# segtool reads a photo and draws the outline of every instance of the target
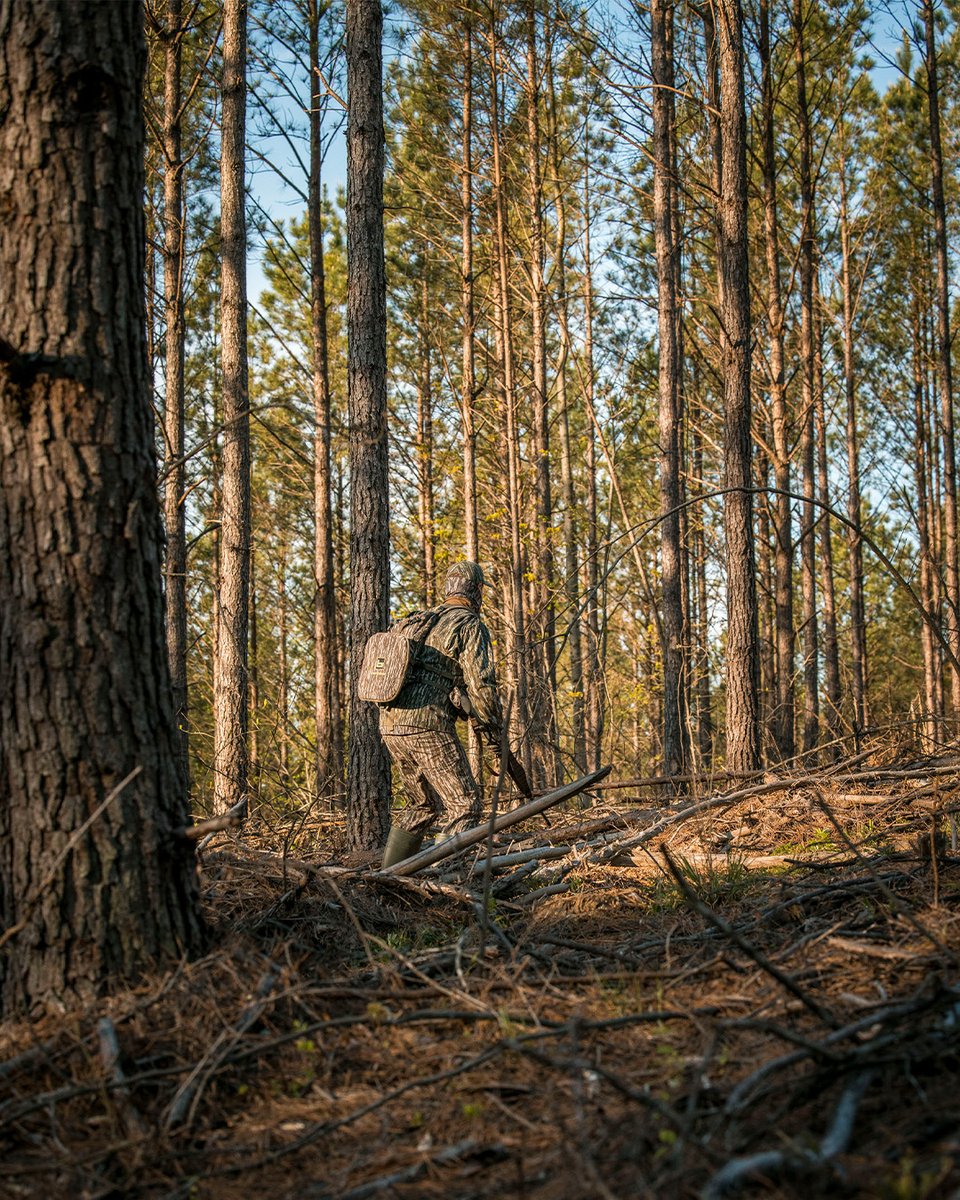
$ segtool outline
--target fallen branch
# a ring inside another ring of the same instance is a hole
[[[703,1200],[718,1200],[752,1180],[768,1177],[772,1174],[806,1174],[814,1170],[830,1166],[832,1160],[845,1151],[852,1135],[856,1115],[863,1096],[873,1077],[873,1071],[867,1070],[856,1075],[845,1088],[834,1112],[833,1119],[817,1150],[795,1149],[780,1151],[768,1151],[732,1160],[712,1177],[703,1192]]]
[[[430,1165],[440,1165],[469,1157],[481,1156],[492,1164],[509,1156],[507,1150],[499,1144],[485,1146],[473,1139],[467,1139],[428,1155],[420,1162],[386,1176],[368,1182],[341,1194],[341,1200],[366,1200],[380,1192],[389,1190],[398,1185],[414,1182],[422,1178]],[[300,1193],[305,1199],[329,1197],[330,1193],[326,1184],[322,1184],[315,1188],[310,1186]]]
[[[491,831],[496,832],[537,815],[558,804],[583,792],[608,775],[613,766],[608,765],[535,799],[508,812],[499,814],[493,821],[486,821],[480,826],[459,833],[405,860],[387,868],[378,874],[387,876],[406,876],[439,862],[486,839]]]
[[[246,815],[247,801],[245,797],[225,813],[175,830],[175,836],[189,840],[197,840],[207,835],[242,825]]]
[[[279,968],[272,962],[262,977],[252,1000],[244,1009],[234,1026],[220,1035],[178,1090],[171,1103],[164,1124],[165,1129],[169,1131],[192,1116],[207,1081],[229,1052],[228,1041],[234,1041],[248,1030],[261,1015],[280,976]]]
[[[701,901],[674,861],[666,846],[662,845],[660,849],[669,868],[688,905],[733,942],[756,963],[759,968],[771,977],[820,1019],[834,1029],[837,1025],[837,1019],[817,1001],[800,988],[791,977],[779,969],[735,928]]]

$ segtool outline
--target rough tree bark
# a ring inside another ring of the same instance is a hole
[[[142,78],[146,61],[140,5],[39,0],[0,8],[0,390],[0,727],[0,1012],[88,1001],[109,979],[132,976],[154,962],[198,949],[202,939],[192,850],[172,833],[188,816],[165,645],[159,512],[155,486],[144,317],[144,270]]]
[[[383,211],[384,137],[382,81],[382,11],[380,0],[348,0],[346,11],[346,49],[348,82],[347,162],[348,326],[348,390],[351,490],[350,568],[351,590],[351,663],[360,664],[369,635],[386,627],[389,615],[389,527],[386,371],[386,309]],[[348,789],[348,840],[354,849],[372,849],[383,843],[389,821],[390,795],[390,761],[379,734],[377,706],[358,700],[355,669],[351,681]]]
[[[217,636],[213,678],[214,726],[214,805],[222,813],[246,800],[248,787],[248,636],[250,532],[250,445],[247,354],[245,186],[246,32],[247,0],[224,0],[221,157],[221,276],[222,444],[221,514],[219,536],[219,583],[216,602]]]
[[[601,627],[601,575],[599,557],[599,534],[596,438],[594,340],[593,336],[594,308],[591,245],[592,198],[591,187],[591,138],[588,120],[584,136],[583,221],[584,398],[588,423],[585,460],[587,481],[585,560],[586,626],[583,643],[587,761],[589,769],[598,769],[602,756],[605,712],[604,633]]]
[[[310,137],[310,171],[308,205],[311,270],[312,385],[315,424],[314,443],[314,702],[317,752],[316,793],[318,799],[328,799],[339,791],[343,777],[344,738],[338,657],[338,626],[335,586],[331,464],[331,407],[323,234],[321,172],[322,168],[321,120],[323,100],[319,44],[320,0],[310,0],[308,19],[311,74]]]
[[[945,574],[949,645],[956,656],[960,656],[960,567],[958,563],[958,526],[956,461],[952,391],[952,369],[948,249],[946,214],[944,191],[939,90],[934,23],[933,0],[922,0],[925,37],[925,63],[927,80],[930,144],[931,187],[934,222],[936,265],[937,360],[943,447]],[[960,672],[953,668],[950,672],[952,712],[955,734],[960,720]]]
[[[769,380],[774,482],[777,493],[773,501],[774,537],[774,573],[776,698],[772,728],[773,742],[780,760],[791,760],[795,754],[795,734],[794,673],[795,639],[793,623],[793,551],[790,450],[787,414],[784,354],[784,316],[780,275],[779,229],[775,148],[775,108],[770,50],[770,21],[769,4],[762,0],[759,11],[761,72],[764,211],[764,236],[767,277],[767,309],[769,332]]]
[[[537,645],[535,660],[536,685],[531,705],[531,715],[547,786],[555,786],[562,775],[556,731],[556,622],[554,600],[553,504],[550,471],[550,422],[547,380],[546,321],[546,293],[544,277],[544,227],[541,160],[540,107],[540,47],[538,37],[537,3],[528,0],[526,14],[527,47],[525,100],[527,133],[527,200],[530,228],[530,246],[527,262],[530,290],[533,445],[535,464],[536,543],[537,567],[532,589],[535,600],[530,623]]]
[[[164,488],[166,632],[175,710],[178,722],[184,773],[188,772],[187,624],[186,578],[186,542],[184,497],[186,485],[184,376],[185,372],[185,332],[183,290],[185,243],[184,163],[182,156],[181,66],[183,33],[180,0],[168,0],[163,38],[165,58],[164,69],[163,158],[164,182],[164,238],[165,380],[163,422],[165,456],[169,466],[165,468]]]
[[[499,92],[501,85],[498,48],[499,42],[495,11],[491,9],[488,39],[489,46],[492,189],[494,226],[495,282],[495,336],[501,409],[503,417],[504,464],[506,468],[506,503],[510,552],[509,570],[503,573],[507,613],[511,628],[511,653],[508,662],[512,664],[515,695],[513,722],[520,735],[523,765],[532,782],[533,761],[528,733],[530,722],[525,600],[523,584],[523,549],[521,532],[520,463],[514,372],[513,339],[510,305],[509,249],[506,189],[502,166],[502,134]]]
[[[853,729],[856,753],[860,751],[861,739],[869,719],[867,683],[867,650],[864,596],[864,576],[862,538],[860,533],[861,511],[861,495],[857,414],[857,384],[854,354],[854,305],[851,272],[851,250],[847,190],[845,146],[845,122],[841,121],[839,131],[840,219],[842,265],[841,270],[843,301],[843,371],[846,408],[846,437],[848,488],[847,514],[850,524],[847,531],[850,583],[851,677],[853,709]]]
[[[827,761],[834,762],[841,757],[843,732],[839,648],[832,530],[829,514],[821,508],[820,517],[820,545],[821,591],[823,599],[823,650],[826,711],[825,717],[829,740],[824,750]],[[830,505],[823,351],[822,304],[818,283],[818,275],[814,273],[815,406],[817,451],[817,490],[821,504]]]
[[[718,0],[716,11],[721,89],[721,130],[722,152],[721,190],[718,205],[719,276],[722,282],[721,323],[724,405],[725,488],[733,489],[724,497],[727,587],[727,668],[726,759],[728,769],[735,772],[753,771],[759,762],[757,605],[754,556],[750,424],[751,331],[747,227],[746,132],[742,16],[739,0]]]
[[[659,382],[659,456],[661,535],[663,698],[662,750],[664,776],[680,775],[686,769],[688,726],[684,680],[684,619],[681,572],[680,477],[680,365],[677,334],[677,300],[674,255],[672,123],[674,119],[673,63],[671,50],[673,13],[671,0],[651,0],[651,46],[653,87],[654,221],[658,285]]]
[[[571,350],[570,324],[566,280],[567,230],[565,188],[561,170],[560,133],[557,112],[557,97],[553,72],[553,52],[547,55],[547,79],[550,158],[553,173],[555,214],[555,232],[554,253],[558,352],[556,364],[556,391],[560,425],[561,483],[563,502],[564,588],[567,608],[571,711],[574,762],[580,775],[586,772],[582,630],[580,587],[579,539],[570,426],[570,409],[567,385],[567,372]]]
[[[812,161],[812,137],[807,96],[803,0],[794,0],[793,10],[796,68],[797,110],[799,125],[801,224],[799,262],[801,317],[800,346],[802,389],[801,446],[803,503],[800,534],[801,560],[803,677],[803,720],[801,749],[805,756],[813,756],[819,739],[819,643],[816,574],[815,441],[815,356],[813,318],[815,251],[814,184]]]

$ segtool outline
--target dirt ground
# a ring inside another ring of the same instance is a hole
[[[343,867],[341,821],[265,814],[239,834],[219,835],[202,852],[203,901],[211,930],[211,952],[80,1013],[0,1026],[0,1197],[85,1197],[457,1198],[866,1197],[912,1200],[960,1196],[960,865],[952,808],[960,808],[960,758],[861,762],[812,776],[768,778],[735,792],[720,782],[674,799],[641,785],[607,788],[496,838],[494,854],[553,851],[484,873],[485,846],[404,881]]]

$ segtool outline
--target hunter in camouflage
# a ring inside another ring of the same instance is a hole
[[[382,863],[386,867],[417,852],[426,830],[440,819],[442,835],[449,836],[478,822],[481,815],[481,794],[455,730],[456,717],[464,714],[454,707],[450,693],[464,693],[476,728],[492,746],[499,746],[503,720],[489,631],[480,616],[484,575],[479,565],[466,561],[451,566],[445,579],[445,602],[436,608],[413,614],[396,623],[393,629],[415,640],[433,620],[409,677],[394,701],[380,708],[380,731],[405,788],[408,802],[391,829]]]

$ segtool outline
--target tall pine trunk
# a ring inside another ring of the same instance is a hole
[[[658,286],[659,381],[659,454],[661,537],[663,700],[663,775],[681,775],[687,764],[686,746],[688,731],[684,663],[684,614],[683,607],[680,503],[680,363],[677,330],[677,301],[675,268],[674,219],[675,192],[672,126],[674,118],[674,74],[671,48],[673,15],[672,0],[651,0],[652,65],[653,79],[654,219]]]
[[[383,843],[389,821],[391,766],[380,735],[376,705],[360,701],[355,692],[358,671],[369,636],[386,627],[389,616],[389,525],[386,372],[386,311],[383,212],[384,140],[382,77],[382,11],[380,0],[348,0],[346,14],[346,49],[348,81],[347,164],[348,326],[348,395],[350,438],[351,499],[350,507],[351,659],[350,747],[348,791],[348,840],[355,849],[372,849]]]
[[[587,493],[585,565],[586,621],[583,676],[585,684],[586,736],[588,767],[592,771],[599,767],[602,757],[605,710],[604,652],[601,613],[601,576],[599,558],[598,484],[597,475],[595,389],[593,268],[591,250],[592,207],[591,178],[591,137],[588,123],[585,138],[583,189],[583,224],[584,394],[587,417],[586,454]]]
[[[531,321],[533,440],[535,463],[535,536],[537,567],[533,588],[535,603],[537,652],[536,689],[531,714],[546,786],[555,785],[560,773],[556,732],[556,623],[554,601],[553,505],[550,466],[550,427],[547,373],[546,328],[546,294],[544,278],[544,247],[540,117],[540,58],[536,0],[527,0],[526,23],[527,42],[525,99],[527,134],[527,201],[530,232],[528,261]]]
[[[214,666],[214,795],[216,811],[222,812],[248,800],[248,629],[250,529],[250,449],[247,350],[245,189],[246,28],[247,0],[224,0],[221,162],[221,320],[222,402],[221,509],[219,539],[220,568],[216,609],[218,630]]]
[[[37,1],[5,6],[0,16],[0,187],[5,213],[0,226],[0,708],[0,929],[5,930],[0,965],[0,1015],[89,1002],[107,985],[198,950],[202,941],[193,851],[175,832],[187,821],[186,782],[173,706],[164,633],[160,517],[156,491],[144,307],[143,12],[138,4]]]
[[[330,798],[339,791],[343,777],[344,738],[339,663],[339,648],[333,528],[331,461],[331,401],[323,236],[321,115],[322,103],[319,44],[320,0],[309,0],[309,51],[312,77],[310,116],[310,171],[308,205],[311,275],[312,393],[315,425],[314,440],[314,703],[317,751],[316,790],[317,799]]]
[[[461,226],[462,230],[461,267],[462,352],[461,415],[463,447],[464,511],[464,544],[467,560],[479,561],[479,544],[477,498],[476,435],[474,411],[476,386],[474,345],[476,333],[475,323],[473,225],[473,26],[469,16],[464,23],[463,46],[462,140],[461,179]],[[479,755],[474,751],[471,761],[479,761]]]
[[[525,602],[523,583],[524,555],[521,537],[520,458],[514,374],[513,338],[510,307],[509,253],[505,183],[502,164],[502,140],[500,92],[501,85],[496,18],[492,11],[489,34],[490,66],[492,184],[494,212],[495,296],[495,333],[506,472],[506,493],[510,564],[504,580],[511,631],[515,694],[514,719],[522,735],[522,750],[524,765],[529,774],[532,769],[529,739],[526,735],[530,725]]]
[[[956,462],[952,393],[952,368],[948,250],[938,78],[934,23],[933,0],[921,0],[924,23],[930,142],[931,193],[934,221],[936,268],[937,359],[940,396],[944,485],[944,533],[947,634],[953,654],[960,658],[960,571],[958,567],[958,529]],[[960,671],[954,668],[950,670],[952,713],[955,734],[960,720]]]
[[[816,493],[815,374],[814,318],[813,310],[815,260],[814,187],[812,161],[812,142],[807,91],[803,0],[794,0],[793,19],[795,42],[797,109],[799,128],[801,223],[799,260],[801,316],[800,347],[802,389],[801,446],[803,504],[800,535],[801,557],[803,675],[803,712],[802,751],[805,756],[813,756],[819,740],[819,641],[816,572]]]
[[[166,632],[175,710],[179,729],[184,773],[188,773],[187,620],[185,504],[186,474],[185,451],[185,334],[183,288],[185,253],[184,163],[182,156],[181,67],[183,32],[181,21],[181,0],[168,0],[163,36],[165,56],[163,138],[164,201],[164,245],[165,377],[163,419],[165,458],[164,489]]]
[[[843,302],[843,367],[848,489],[847,514],[849,522],[847,537],[850,583],[851,677],[855,750],[859,753],[862,736],[869,720],[867,682],[867,648],[864,597],[864,576],[861,525],[861,496],[858,429],[857,424],[857,384],[854,357],[854,314],[844,132],[845,126],[841,122],[839,148],[841,263],[841,278]]]
[[[781,283],[775,147],[775,111],[770,53],[770,16],[768,2],[762,0],[760,7],[760,52],[761,62],[764,213],[764,238],[767,275],[767,312],[769,331],[769,366],[770,408],[775,496],[772,505],[774,548],[775,655],[776,692],[772,728],[773,742],[780,760],[791,760],[795,754],[794,658],[795,638],[793,623],[793,549],[790,452],[788,430],[784,357],[784,317]]]
[[[558,350],[556,364],[556,389],[560,439],[564,578],[563,584],[566,601],[568,659],[569,663],[573,757],[578,774],[586,774],[585,716],[580,582],[579,540],[567,376],[572,347],[566,277],[567,235],[567,209],[564,184],[561,175],[560,136],[557,111],[557,99],[553,71],[553,54],[549,53],[547,63],[550,159],[553,175],[556,214],[554,250]]]
[[[742,16],[739,0],[719,0],[716,8],[721,92],[720,112],[722,151],[721,189],[718,205],[718,265],[721,284],[721,331],[724,402],[724,487],[730,489],[724,497],[727,587],[727,673],[726,753],[728,769],[734,772],[752,772],[759,763],[757,606],[754,549],[750,416],[751,332],[747,222],[746,124],[744,93],[744,58]]]
[[[821,507],[819,520],[820,538],[821,590],[823,598],[823,647],[826,724],[830,740],[825,753],[828,761],[835,761],[841,756],[842,742],[841,688],[832,530],[829,513]],[[814,281],[815,401],[817,451],[817,489],[820,503],[829,507],[830,501],[824,385],[822,309],[817,272]]]

